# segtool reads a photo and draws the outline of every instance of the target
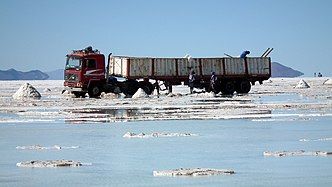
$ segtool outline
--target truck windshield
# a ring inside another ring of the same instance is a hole
[[[69,57],[67,59],[66,65],[66,69],[70,69],[73,68],[77,69],[81,69],[81,64],[82,66],[81,60],[79,58]]]

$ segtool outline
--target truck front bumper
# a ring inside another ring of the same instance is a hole
[[[63,91],[74,92],[84,92],[86,91],[82,88],[74,87],[69,87],[65,86],[63,89]]]

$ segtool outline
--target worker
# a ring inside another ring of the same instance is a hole
[[[158,80],[155,80],[155,83],[153,85],[156,90],[157,90],[157,96],[159,99],[160,92],[160,88]]]
[[[211,75],[210,82],[210,86],[212,91],[215,91],[215,89],[217,81],[217,75],[216,77],[215,72],[212,72]]]
[[[246,58],[246,56],[250,54],[250,51],[244,51],[240,56],[240,58]]]
[[[195,74],[194,70],[191,70],[189,76],[189,82],[188,86],[190,87],[190,93],[192,94],[193,93],[194,85],[195,78]]]

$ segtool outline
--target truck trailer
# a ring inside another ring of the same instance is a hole
[[[183,84],[188,85],[188,76],[190,72],[195,72],[195,78],[194,87],[204,89],[208,92],[213,91],[216,93],[228,94],[239,93],[248,93],[253,85],[257,82],[261,83],[271,77],[271,59],[265,55],[261,57],[248,57],[244,58],[232,57],[219,57],[197,58],[186,57],[180,58],[143,57],[121,56],[114,56],[111,52],[105,62],[106,57],[97,50],[93,50],[91,46],[81,50],[73,50],[71,54],[67,54],[66,65],[64,72],[64,84],[65,90],[72,92],[77,97],[83,97],[88,93],[89,97],[99,97],[102,92],[123,93],[128,96],[132,96],[140,87],[148,94],[152,94],[154,89],[158,87],[159,81],[164,83],[169,92],[172,92],[172,86]],[[217,77],[217,82],[212,91],[210,85],[210,79],[212,71]],[[156,80],[152,84],[150,80]]]

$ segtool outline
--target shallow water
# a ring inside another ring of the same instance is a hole
[[[59,121],[48,123],[41,122],[35,123],[5,123],[0,125],[0,186],[332,186],[332,156],[322,157],[313,156],[285,157],[279,158],[262,156],[264,151],[300,150],[311,151],[332,151],[332,141],[299,141],[303,139],[332,138],[332,117],[313,117],[308,120],[280,121],[256,121],[247,119],[235,120],[188,120],[127,122],[82,124],[70,124]],[[206,167],[218,169],[232,169],[237,173],[233,175],[203,177],[153,177],[152,171],[182,168]],[[92,164],[86,166],[71,168],[20,168],[16,167],[17,162],[32,160],[47,160],[49,159],[69,159]],[[129,139],[121,137],[127,132],[141,133],[164,132],[193,133],[199,136],[185,137],[173,137],[138,139]],[[17,150],[16,146],[38,145],[46,146],[60,145],[65,146],[80,146],[76,149],[50,150]]]

